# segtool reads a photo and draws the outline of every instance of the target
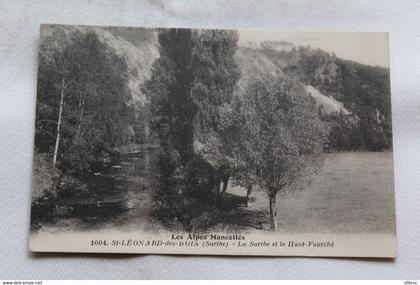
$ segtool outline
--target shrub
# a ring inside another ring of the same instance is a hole
[[[61,173],[57,168],[53,166],[52,159],[46,154],[34,154],[33,171],[33,179],[32,183],[33,187],[32,196],[32,201],[47,195],[48,194],[56,195],[56,187],[58,183]]]

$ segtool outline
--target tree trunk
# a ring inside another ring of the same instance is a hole
[[[252,186],[248,186],[247,189],[246,203],[246,207],[248,207],[250,202],[250,197],[252,190]]]
[[[215,175],[213,179],[214,194],[216,203],[220,202],[219,201],[220,195],[220,184],[221,182],[217,175]]]
[[[81,125],[83,120],[84,104],[85,100],[83,95],[81,103],[81,107],[79,119],[78,132],[78,133],[80,137],[81,129]]]
[[[57,130],[55,146],[54,151],[53,160],[53,164],[56,165],[59,147],[60,137],[60,132],[62,117],[63,108],[64,100],[64,93],[65,83],[65,79],[63,76],[62,82],[60,98],[59,112],[57,126]]]
[[[228,175],[224,176],[222,179],[223,183],[223,187],[221,193],[221,195],[223,198],[226,193],[227,189],[230,176]]]
[[[277,231],[277,215],[276,198],[276,194],[270,194],[269,197],[270,218],[270,230],[273,231]]]
[[[80,111],[78,121],[78,126],[74,139],[73,144],[75,144],[80,140],[81,132],[81,126],[83,118],[84,106],[84,96],[85,95],[81,94],[79,100],[79,109]]]
[[[221,196],[220,194],[221,192],[221,182],[219,179],[217,182],[216,180],[215,189],[218,202],[219,201]]]

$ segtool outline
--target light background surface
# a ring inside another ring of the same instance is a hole
[[[0,220],[0,279],[135,279],[210,278],[313,279],[420,279],[420,216],[419,212],[420,188],[420,1],[343,0],[243,1],[186,1],[92,0],[88,1],[2,0],[0,4]],[[75,254],[33,255],[28,251],[29,216],[30,210],[30,185],[37,69],[37,42],[40,23],[80,24],[161,27],[226,28],[241,29],[274,29],[292,31],[390,31],[390,57],[393,113],[396,199],[398,241],[398,256],[395,261],[360,259],[310,258],[203,257],[136,255],[80,255]]]

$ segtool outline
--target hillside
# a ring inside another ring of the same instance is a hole
[[[389,69],[380,67],[373,67],[346,60],[341,59],[334,55],[321,50],[308,47],[297,47],[287,43],[265,42],[258,45],[245,44],[238,49],[236,56],[237,61],[241,68],[242,74],[240,85],[240,90],[253,79],[260,79],[266,76],[285,76],[300,82],[305,88],[309,96],[313,97],[320,108],[320,117],[328,123],[330,130],[329,136],[331,144],[327,149],[331,151],[342,150],[368,150],[375,151],[392,148],[392,134]]]
[[[282,69],[277,66],[269,57],[262,53],[258,49],[246,47],[240,47],[237,51],[235,55],[235,59],[240,67],[241,71],[241,77],[239,83],[240,90],[243,91],[248,85],[254,81],[260,80],[267,76],[278,77],[284,76]]]
[[[126,58],[129,70],[129,88],[130,88],[135,106],[145,106],[146,98],[141,89],[143,83],[151,77],[151,67],[154,61],[159,55],[157,45],[157,33],[149,33],[148,30],[136,29],[137,33],[140,33],[144,35],[142,41],[137,41],[134,43],[127,40],[126,36],[120,32],[126,29],[120,28],[105,29],[99,28],[94,28],[94,30],[98,35],[100,40],[106,43],[115,50],[116,53]]]
[[[320,107],[322,118],[327,121],[332,131],[331,136],[349,137],[352,142],[340,143],[329,147],[339,150],[353,150],[358,149],[379,150],[392,147],[389,77],[389,70],[385,68],[368,66],[338,58],[334,55],[321,50],[307,47],[298,47],[286,42],[264,42],[260,44],[245,43],[238,47],[234,58],[242,71],[238,90],[239,94],[245,90],[249,84],[267,77],[289,77],[300,82],[306,89],[308,96],[312,96]],[[141,90],[142,84],[150,77],[153,61],[159,57],[158,50],[157,32],[151,32],[147,30],[140,30],[141,35],[131,35],[125,30],[112,29],[112,30],[96,29],[101,39],[126,58],[130,69],[130,89],[133,95],[133,100],[139,105],[144,106],[146,99]],[[339,128],[340,134],[335,133]]]
[[[345,107],[344,109],[343,103],[330,96],[328,96],[322,93],[317,89],[310,85],[305,85],[305,89],[309,95],[311,95],[315,100],[318,106],[322,106],[323,109],[326,114],[339,113],[341,112],[346,115],[352,114]]]

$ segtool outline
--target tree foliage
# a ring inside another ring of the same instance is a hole
[[[230,153],[229,149],[232,144],[229,135],[223,128],[221,120],[224,109],[229,108],[230,103],[240,76],[240,70],[234,59],[234,55],[237,49],[238,36],[236,31],[213,30],[206,31],[197,31],[194,36],[194,45],[192,59],[192,67],[194,78],[191,90],[191,95],[197,108],[197,115],[195,119],[194,130],[196,145],[195,151],[213,168],[214,172],[212,182],[215,193],[219,196],[226,191],[229,178],[231,174],[231,166],[229,161]],[[223,183],[223,189],[221,189],[221,183]]]
[[[152,129],[156,135],[161,149],[159,163],[163,183],[162,187],[167,190],[169,184],[171,184],[176,168],[180,167],[193,157],[193,119],[196,113],[194,104],[190,95],[190,91],[192,80],[191,67],[192,37],[191,30],[181,29],[167,29],[159,31],[159,48],[160,56],[153,65],[151,79],[145,83],[144,91],[150,100],[150,107],[152,116],[151,123]]]
[[[234,54],[237,49],[238,34],[234,31],[214,30],[206,30],[204,31],[197,31],[194,35],[194,45],[192,57],[192,68],[194,75],[194,79],[191,88],[191,95],[197,108],[197,116],[196,131],[197,135],[217,132],[219,128],[220,118],[220,107],[230,103],[235,88],[240,76],[239,68],[234,59]]]
[[[267,192],[270,202],[270,224],[272,229],[277,228],[275,203],[277,193],[291,187],[299,180],[317,170],[322,157],[322,148],[325,137],[325,127],[318,117],[316,105],[312,98],[306,94],[302,86],[298,83],[287,79],[271,78],[264,81],[256,82],[250,86],[245,95],[244,101],[240,111],[245,121],[242,125],[242,136],[243,140],[239,141],[240,147],[235,150],[235,156],[247,172],[252,171],[252,181]],[[242,182],[243,177],[250,177],[247,175],[237,176],[239,183],[245,185],[251,182],[247,178]]]
[[[50,37],[46,38],[40,48],[40,54],[35,145],[39,152],[51,154],[56,151],[60,166],[68,171],[78,172],[88,167],[91,161],[106,159],[114,147],[127,143],[127,126],[134,121],[134,110],[129,105],[130,95],[127,83],[127,67],[124,59],[118,56],[105,44],[100,41],[95,33],[83,33],[75,32],[68,35],[62,32],[58,31]]]
[[[145,85],[144,90],[149,98],[152,116],[152,127],[158,138],[161,150],[160,164],[163,192],[161,196],[165,205],[176,203],[181,199],[183,204],[191,204],[187,200],[202,199],[209,196],[215,188],[218,193],[222,177],[221,171],[225,168],[225,157],[223,151],[223,137],[220,131],[220,111],[223,106],[230,103],[231,97],[239,77],[239,70],[233,58],[236,48],[238,37],[235,32],[225,31],[198,31],[179,29],[172,29],[159,31],[159,46],[160,56],[154,64],[151,78]],[[211,197],[202,203],[211,205],[214,201]]]

